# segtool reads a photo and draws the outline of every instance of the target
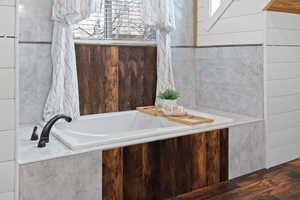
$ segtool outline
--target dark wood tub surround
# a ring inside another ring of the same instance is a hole
[[[103,156],[103,200],[156,200],[167,199],[228,180],[228,130],[224,129],[171,139],[104,151]],[[156,47],[105,46],[81,44],[76,44],[77,65],[79,85],[80,106],[81,114],[96,114],[100,113],[133,110],[139,106],[146,106],[154,104],[156,93]]]
[[[109,150],[103,152],[103,200],[160,200],[172,198],[180,195],[223,182],[228,181],[228,129],[219,130],[171,139]]]

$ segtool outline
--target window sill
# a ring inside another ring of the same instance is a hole
[[[75,42],[75,44],[84,44],[101,45],[105,45],[110,46],[108,45],[115,46],[157,46],[157,42],[155,41],[135,41],[117,40],[74,40]]]

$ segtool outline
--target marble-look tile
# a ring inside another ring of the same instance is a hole
[[[265,168],[265,133],[264,122],[256,122],[258,123],[249,124],[236,127],[229,128],[229,175],[231,179],[237,177]]]
[[[192,0],[176,0],[174,1],[175,7],[176,30],[171,34],[172,41],[172,45],[178,45],[176,46],[183,45],[193,45],[193,36],[194,32],[193,27],[193,11],[194,1]]]
[[[20,72],[19,76],[20,80],[19,82],[20,94],[20,123],[25,124],[38,123],[42,118],[42,114],[44,105],[50,88],[52,75],[51,56],[50,52],[51,46],[49,45],[23,44],[19,45],[20,59]]]
[[[175,82],[176,89],[180,94],[181,96],[179,100],[178,99],[178,104],[191,109],[196,107],[195,96],[195,89],[194,85],[190,84],[186,82],[182,82],[179,81]]]
[[[52,41],[52,30],[53,24],[51,20],[52,6],[53,0],[20,0],[18,8],[20,29],[19,32],[19,41]]]
[[[39,199],[48,200],[60,199],[67,200],[100,200],[101,176],[101,152],[92,152],[73,156],[50,160],[29,164],[21,165],[19,170],[20,180],[20,200],[41,200]]]
[[[263,97],[264,93],[263,72],[263,51],[262,47],[225,47],[223,48],[205,48],[197,49],[195,54],[196,74],[196,104],[235,113],[244,114],[256,117],[263,117]]]
[[[181,96],[178,103],[188,108],[194,108],[196,104],[196,78],[195,73],[194,54],[195,50],[191,48],[173,48],[172,51],[173,69],[176,89],[180,92]]]

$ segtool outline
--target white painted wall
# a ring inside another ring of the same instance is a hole
[[[271,167],[300,157],[300,72],[300,15],[275,12],[266,12],[266,31],[265,54],[265,108],[267,139],[267,167]]]
[[[210,19],[209,14],[209,0],[199,0],[199,20],[198,24],[199,30],[199,36],[198,45],[220,45],[261,44],[264,42],[264,20],[263,9],[268,1],[269,0],[234,0],[232,3],[212,28],[211,30],[207,31],[207,23]]]
[[[15,36],[15,5],[14,0],[0,0],[0,200],[14,200],[16,162],[15,161],[15,138],[16,120],[15,87],[15,75],[16,77],[15,68],[15,38],[6,38],[6,36]]]

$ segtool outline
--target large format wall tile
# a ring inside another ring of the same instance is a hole
[[[190,48],[184,49],[186,48],[173,48],[172,50],[173,62],[173,67],[175,83],[176,89],[180,92],[181,96],[179,100],[179,104],[189,108],[194,108],[196,104],[196,93],[195,95],[196,89],[196,83],[195,64],[194,57],[195,49]]]
[[[93,152],[67,157],[44,161],[20,166],[20,200],[52,200],[56,199],[65,200],[99,200],[101,196],[101,167],[101,152]]]
[[[18,8],[20,25],[19,38],[20,41],[52,41],[52,30],[53,24],[51,20],[52,0],[20,0]]]
[[[194,33],[193,26],[193,11],[194,1],[192,0],[176,0],[174,1],[175,7],[176,28],[176,30],[171,34],[172,40],[172,45],[180,46],[185,45],[189,46],[193,45],[193,38]]]
[[[50,88],[51,82],[51,77],[52,70],[50,49],[50,45],[23,44],[19,46],[20,52],[20,86],[19,84],[20,92],[20,120],[22,124],[39,122],[42,118],[42,114],[44,105]]]
[[[265,133],[264,122],[259,122],[257,123],[249,124],[237,127],[230,128],[229,135],[229,172],[230,178],[234,178],[265,168]]]
[[[202,48],[196,50],[196,70],[197,76],[196,81],[197,87],[197,94],[196,101],[197,105],[206,106],[226,111],[258,117],[263,117],[263,47],[225,47],[223,48]]]

